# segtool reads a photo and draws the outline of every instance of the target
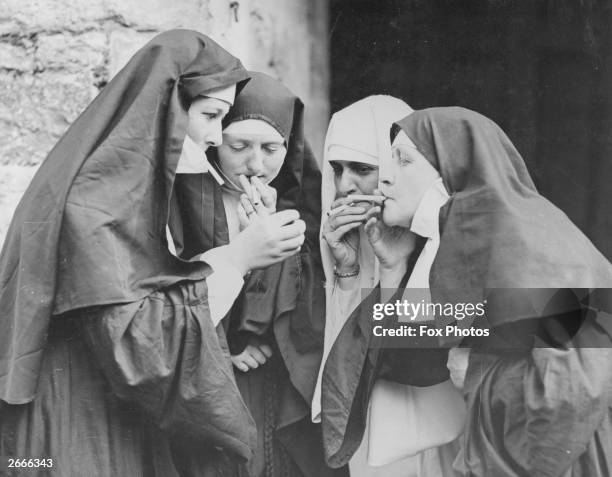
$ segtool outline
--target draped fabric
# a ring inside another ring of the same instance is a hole
[[[611,465],[609,447],[611,441],[612,377],[612,312],[610,296],[612,285],[612,266],[570,220],[556,207],[537,192],[521,157],[503,131],[492,121],[473,111],[454,107],[417,111],[397,124],[415,144],[428,161],[438,170],[451,197],[440,212],[441,239],[430,277],[432,298],[439,303],[474,302],[488,300],[485,312],[492,330],[492,337],[474,341],[464,389],[468,407],[468,421],[461,441],[462,447],[455,465],[467,475],[511,477],[523,476],[601,476],[609,474]]]
[[[187,125],[187,109],[192,99],[211,90],[246,80],[248,76],[240,62],[207,37],[190,30],[175,30],[158,35],[138,52],[71,126],[41,166],[17,208],[0,257],[0,327],[0,399],[10,403],[24,403],[33,400],[51,315],[89,306],[133,302],[167,286],[187,280],[202,280],[210,271],[204,263],[186,263],[173,257],[167,250],[165,231],[170,195]]]

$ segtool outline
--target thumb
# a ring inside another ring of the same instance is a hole
[[[240,202],[237,207],[237,213],[239,222],[240,230],[242,230],[249,226],[250,222],[243,206]]]
[[[378,223],[378,219],[375,217],[371,217],[366,223],[364,228],[369,241],[373,245],[380,240],[381,236],[380,229]]]

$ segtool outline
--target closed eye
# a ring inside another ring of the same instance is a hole
[[[234,150],[235,151],[242,151],[247,148],[247,144],[240,142],[236,142],[238,143],[233,143],[229,144],[230,149]]]
[[[284,147],[282,144],[274,143],[263,144],[263,148],[266,152],[270,153],[274,153],[278,151],[283,147]]]

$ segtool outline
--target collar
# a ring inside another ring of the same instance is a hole
[[[185,137],[182,151],[177,165],[176,174],[196,174],[209,172],[215,179],[219,185],[223,185],[224,181],[208,160],[204,150],[187,135]]]
[[[446,190],[441,177],[432,183],[430,187],[425,192],[418,206],[412,221],[410,229],[413,232],[423,237],[430,238],[439,238],[439,212],[441,207],[447,202],[450,197]]]

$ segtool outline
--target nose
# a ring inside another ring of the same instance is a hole
[[[354,180],[350,173],[343,171],[338,180],[337,185],[337,196],[342,197],[352,194],[358,193],[358,189]]]
[[[214,123],[210,124],[210,128],[205,138],[205,141],[208,146],[219,147],[222,143],[222,129],[221,120],[213,122]]]
[[[393,151],[393,164],[387,164],[384,162],[380,165],[379,170],[379,187],[384,194],[384,187],[388,187],[394,184],[394,164],[397,159],[396,155],[396,151]]]
[[[253,176],[257,176],[263,174],[263,153],[260,147],[253,147],[250,155],[247,161],[247,167],[248,175]]]

